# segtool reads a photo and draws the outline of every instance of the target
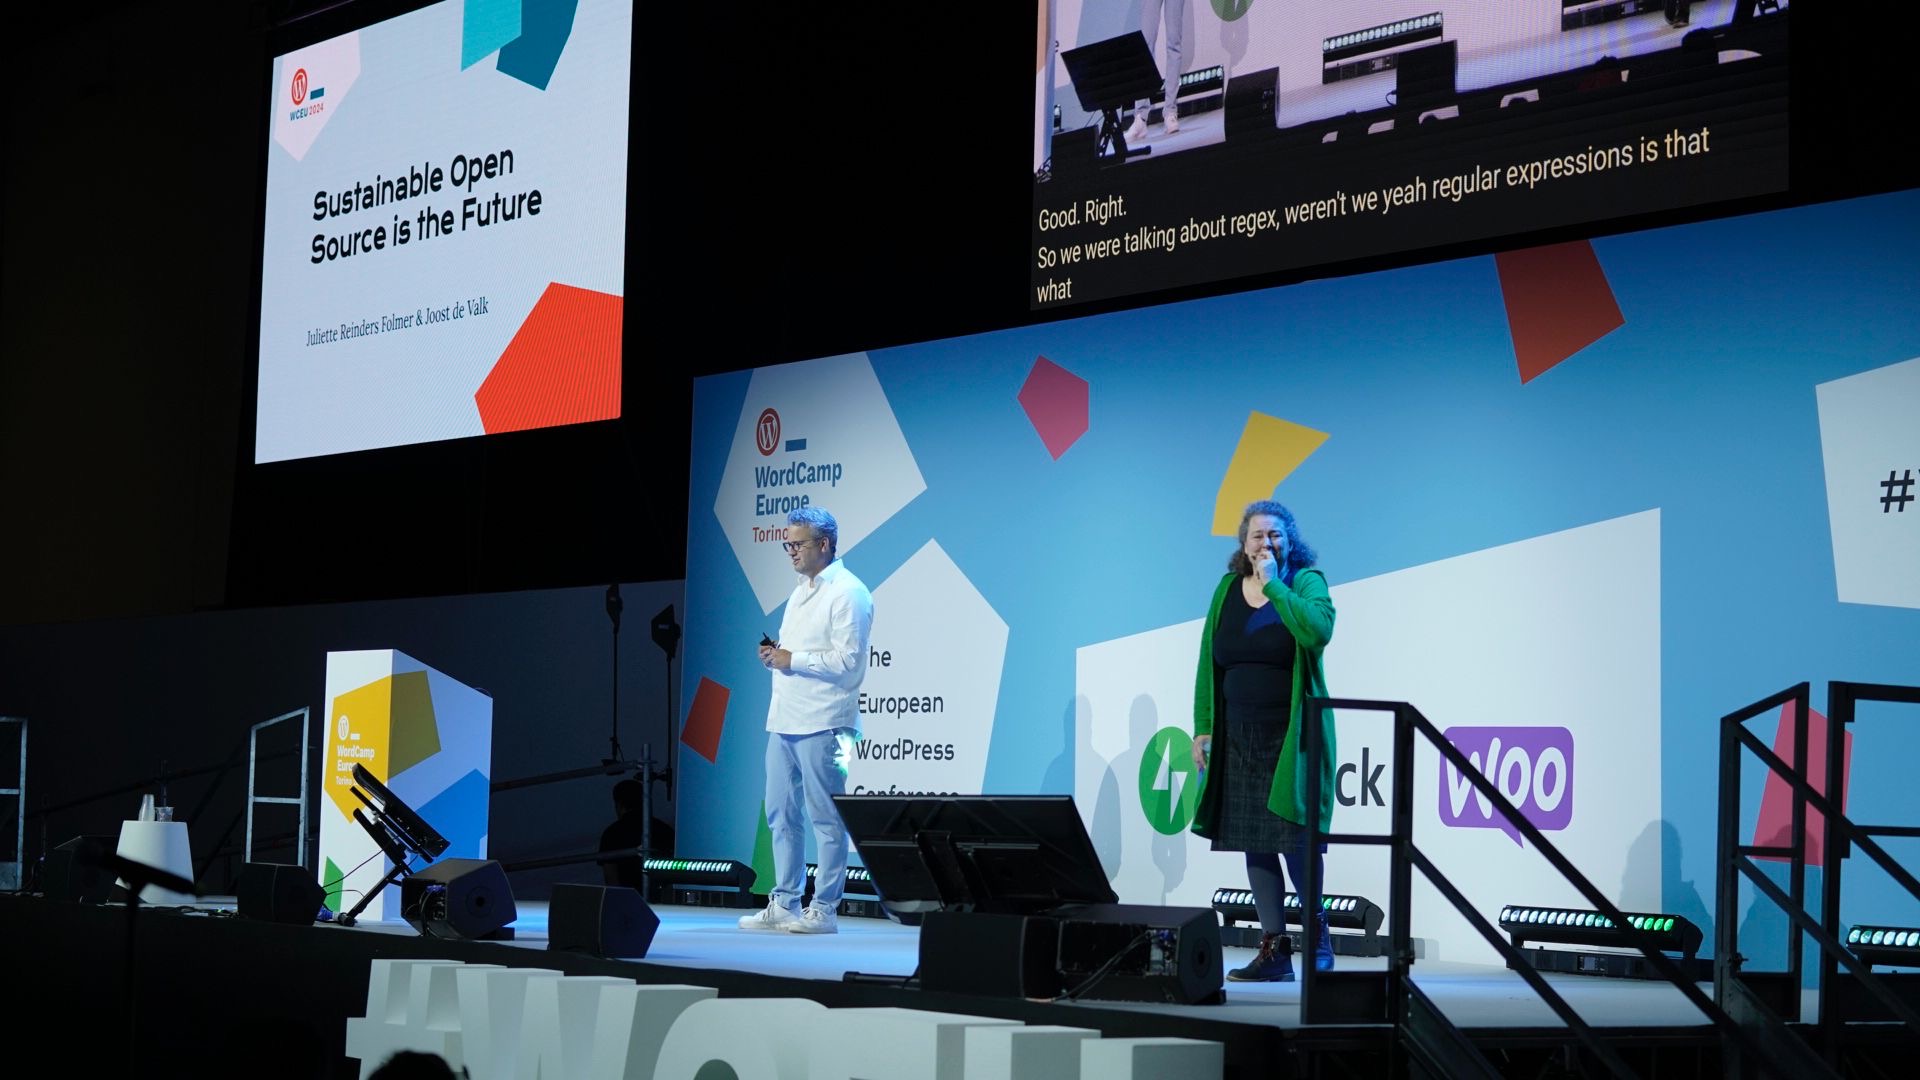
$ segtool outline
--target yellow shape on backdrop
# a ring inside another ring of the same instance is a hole
[[[347,819],[363,804],[352,794],[352,766],[362,764],[378,779],[384,781],[389,774],[387,766],[389,735],[392,720],[393,678],[388,676],[337,696],[328,715],[326,746],[322,788]]]
[[[1212,531],[1215,536],[1233,536],[1237,534],[1242,512],[1253,501],[1271,498],[1277,486],[1327,440],[1328,434],[1283,419],[1252,411],[1218,490]]]
[[[441,745],[426,671],[397,674],[392,677],[390,739],[390,754],[386,776],[397,776],[416,764],[440,752]]]

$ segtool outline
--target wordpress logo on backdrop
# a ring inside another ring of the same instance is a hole
[[[1574,742],[1570,731],[1563,727],[1453,727],[1443,733],[1535,827],[1543,831],[1560,831],[1570,826],[1574,805]],[[1491,799],[1474,787],[1469,777],[1443,758],[1440,762],[1439,817],[1448,827],[1500,829],[1520,846],[1522,835],[1493,807]]]
[[[763,410],[756,422],[755,429],[756,448],[762,456],[771,456],[779,447],[781,431],[781,421],[777,411],[770,407]]]

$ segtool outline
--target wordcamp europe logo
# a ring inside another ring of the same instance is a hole
[[[783,426],[779,413],[773,407],[767,407],[759,414],[754,427],[755,447],[762,456],[770,456],[782,449],[788,452],[807,450],[807,440],[803,438],[790,438],[782,441]]]
[[[1571,823],[1574,806],[1574,742],[1570,731],[1563,727],[1453,727],[1443,733],[1534,826],[1545,832],[1565,830]],[[1469,778],[1444,758],[1440,760],[1439,815],[1443,824],[1450,827],[1499,829],[1520,846],[1523,840],[1519,832],[1472,783]]]
[[[303,67],[296,69],[292,76],[289,89],[292,102],[296,107],[290,114],[290,120],[298,120],[325,110],[322,100],[325,93],[324,87],[310,85],[310,77],[308,71]]]

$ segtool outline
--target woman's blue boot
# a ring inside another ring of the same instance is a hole
[[[1323,911],[1316,913],[1318,937],[1314,961],[1316,971],[1324,972],[1333,970],[1335,963],[1326,913]]]

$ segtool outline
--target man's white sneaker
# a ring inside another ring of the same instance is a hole
[[[1135,112],[1133,118],[1132,123],[1125,133],[1127,143],[1137,143],[1145,140],[1147,132],[1147,110],[1143,109]]]
[[[784,928],[789,932],[800,934],[837,934],[837,915],[831,910],[809,905],[799,917]]]
[[[1177,107],[1170,105],[1163,107],[1163,123],[1165,133],[1169,135],[1177,133],[1180,128]]]
[[[753,914],[740,917],[737,924],[741,929],[752,930],[781,930],[790,929],[802,921],[802,916],[796,914],[790,909],[770,901],[767,907]]]

